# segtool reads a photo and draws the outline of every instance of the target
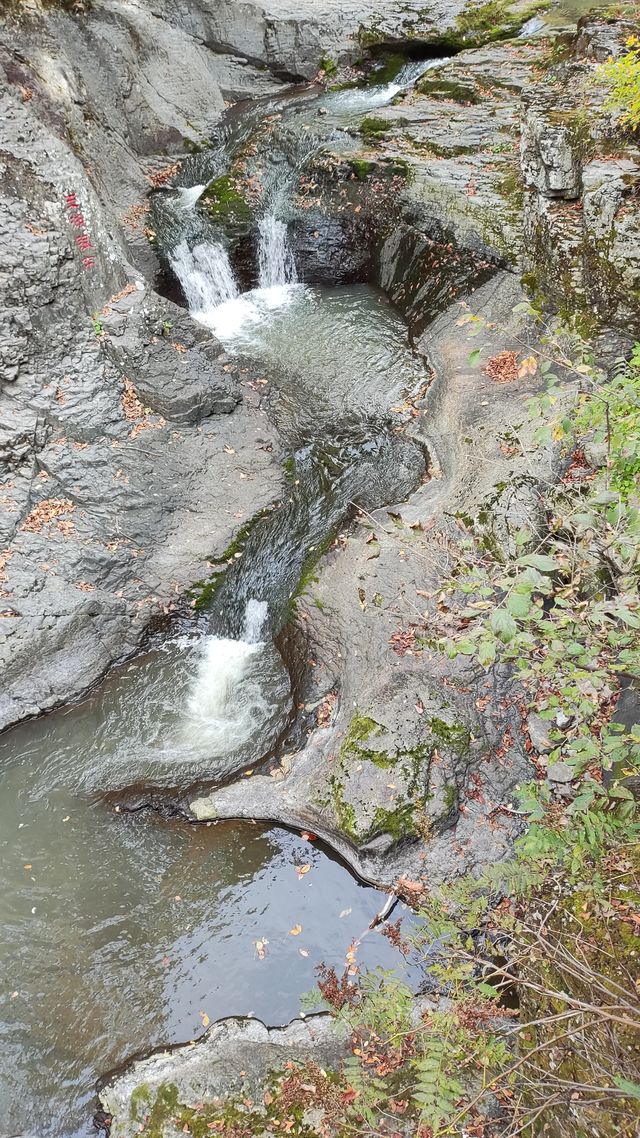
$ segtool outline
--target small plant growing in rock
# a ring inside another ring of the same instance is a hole
[[[636,132],[640,126],[640,38],[631,35],[626,42],[628,51],[618,59],[610,59],[601,66],[601,72],[610,88],[608,106],[617,112],[620,124]]]
[[[327,78],[333,77],[337,72],[338,68],[336,63],[328,56],[323,56],[319,63],[319,68]]]

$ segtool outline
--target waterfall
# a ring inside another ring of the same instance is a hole
[[[202,242],[189,249],[187,242],[183,240],[175,249],[171,257],[171,264],[181,284],[191,312],[195,313],[208,311],[222,303],[237,298],[239,292],[226,249],[221,243]]]
[[[177,190],[177,200],[180,207],[185,210],[190,210],[197,202],[206,188],[206,184],[202,184],[189,187],[179,187]]]
[[[184,725],[185,734],[201,741],[205,737],[209,744],[223,750],[231,749],[250,736],[259,712],[265,712],[268,705],[258,676],[251,677],[252,664],[265,647],[260,638],[268,610],[267,603],[251,598],[246,605],[243,634],[240,640],[208,635],[200,646],[200,659],[187,702],[187,715]]]
[[[270,214],[262,218],[259,223],[260,240],[258,253],[259,273],[259,283],[261,288],[271,288],[296,283],[298,279],[293,255],[289,246],[286,224]]]
[[[267,602],[258,600],[251,598],[246,605],[243,635],[243,640],[251,645],[259,642],[262,629],[267,616],[268,609]]]

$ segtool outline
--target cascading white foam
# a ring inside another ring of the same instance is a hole
[[[181,241],[171,256],[171,264],[182,286],[191,312],[195,314],[207,311],[238,296],[239,292],[226,249],[221,243],[200,243],[190,249],[186,241]]]
[[[347,90],[328,94],[322,98],[322,104],[335,113],[341,114],[360,113],[367,109],[388,105],[397,95],[413,86],[417,79],[430,70],[441,66],[448,62],[449,56],[437,59],[407,62],[398,73],[396,77],[387,84]]]
[[[188,210],[192,209],[202,194],[206,187],[202,184],[191,187],[179,187],[177,190],[177,199],[178,203],[183,209]]]
[[[260,237],[258,255],[260,288],[267,289],[296,283],[298,279],[294,259],[289,244],[286,224],[270,213],[259,221]]]
[[[238,718],[238,709],[235,705],[234,694],[244,673],[248,659],[256,650],[255,644],[225,638],[209,637],[204,643],[204,651],[188,703],[189,712],[196,718],[213,726],[219,725],[224,731],[224,724],[235,724]]]
[[[251,645],[260,642],[261,633],[267,616],[268,608],[267,602],[258,600],[251,598],[248,602],[246,608],[243,635],[243,640]]]
[[[249,676],[251,660],[263,649],[260,636],[267,614],[267,602],[251,599],[246,606],[243,636],[240,640],[210,636],[203,642],[201,658],[187,703],[188,717],[185,726],[187,734],[193,734],[217,751],[231,750],[242,744],[251,734],[260,715],[267,707],[256,676]]]

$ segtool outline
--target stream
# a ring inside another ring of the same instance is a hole
[[[195,1038],[209,1022],[229,1014],[258,1016],[270,1025],[286,1023],[299,1012],[301,994],[314,987],[315,967],[321,960],[341,971],[354,940],[360,967],[396,967],[418,984],[420,973],[378,930],[365,933],[386,895],[359,882],[320,844],[276,828],[239,822],[198,826],[146,812],[125,813],[106,803],[104,793],[134,786],[185,790],[196,782],[228,778],[259,764],[278,738],[291,713],[291,678],[273,640],[287,622],[301,576],[360,505],[368,510],[406,498],[426,474],[423,449],[394,429],[391,407],[427,381],[423,360],[412,350],[406,325],[381,291],[366,283],[334,288],[306,284],[288,243],[287,195],[292,172],[323,143],[306,129],[317,110],[304,92],[288,103],[280,140],[294,137],[293,158],[283,165],[274,159],[255,236],[256,287],[242,291],[225,243],[198,208],[207,180],[224,169],[236,147],[273,107],[247,107],[209,153],[184,161],[178,188],[162,195],[159,237],[194,319],[209,328],[233,358],[261,365],[271,382],[267,408],[290,455],[289,497],[250,530],[240,558],[221,576],[209,608],[116,669],[86,699],[0,735],[2,884],[0,895],[0,1029],[3,1047],[0,1099],[4,1132],[72,1137],[87,1132],[98,1078],[142,1051]],[[390,85],[322,95],[324,132],[339,131],[348,118],[389,101],[436,60],[408,66]],[[406,933],[413,919],[400,907]]]

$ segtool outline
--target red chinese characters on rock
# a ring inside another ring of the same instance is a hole
[[[88,251],[92,249],[91,239],[85,229],[85,218],[81,210],[76,194],[72,192],[68,192],[63,196],[69,213],[69,219],[71,224],[74,228],[83,231],[76,234],[75,241],[78,249],[87,255],[82,257],[82,265],[84,270],[94,268],[96,264],[96,258]]]

